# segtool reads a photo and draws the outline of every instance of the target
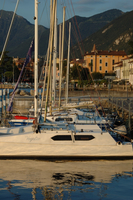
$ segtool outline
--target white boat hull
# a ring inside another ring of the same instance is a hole
[[[78,131],[76,132],[65,130],[41,130],[41,133],[36,133],[32,131],[32,126],[27,126],[29,127],[25,127],[18,129],[14,129],[16,132],[12,133],[13,129],[10,128],[5,134],[3,129],[0,130],[1,134],[0,139],[0,157],[42,157],[47,158],[47,157],[51,158],[62,157],[71,157],[76,158],[80,157],[85,158],[93,158],[97,157],[102,158],[107,157],[111,158],[112,157],[133,157],[132,143],[128,142],[129,143],[124,143],[118,144],[112,137],[108,132],[100,133],[98,131],[90,132],[89,135],[87,131],[81,132]],[[75,140],[75,135],[80,137],[82,140]],[[69,139],[59,139],[63,137],[69,137]],[[86,140],[89,136],[93,139]]]
[[[1,157],[26,157],[45,157],[43,158],[52,157],[50,158],[55,157],[53,158],[60,157],[71,157],[76,158],[80,157],[84,158],[88,157],[93,158],[98,158],[121,157],[133,157],[132,147],[131,146],[125,147],[126,146],[119,148],[121,147],[115,147],[109,146],[108,149],[106,145],[105,147],[97,146],[98,150],[94,150],[97,148],[94,146],[89,147],[91,148],[87,148],[87,146],[75,146],[65,145],[65,148],[62,144],[61,146],[53,145],[53,147],[51,147],[51,145],[44,145],[37,144],[33,146],[32,144],[17,144],[1,143],[0,146],[1,150],[3,148],[5,149],[5,145],[9,146],[6,149],[6,150],[2,150],[0,154]]]

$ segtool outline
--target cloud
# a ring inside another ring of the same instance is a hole
[[[74,0],[73,3],[73,4],[75,8],[76,13],[78,13],[78,15],[83,15],[81,14],[89,16],[97,13],[98,11],[98,4],[99,6],[99,10],[101,6],[100,5],[106,4],[108,0]]]
[[[75,9],[76,13],[78,13],[78,15],[83,16],[81,15],[85,16],[86,15],[87,17],[93,15],[93,13],[96,14],[99,12],[97,10],[98,6],[96,5],[99,5],[99,9],[101,7],[100,4],[102,5],[106,3],[108,1],[106,0],[77,0],[73,1],[73,2]]]
[[[133,2],[128,1],[131,3],[123,2],[122,1],[120,5],[119,3],[119,7],[124,10],[129,10],[133,9]]]
[[[78,0],[76,4],[82,5],[80,4],[88,5],[97,4],[101,4],[106,3],[106,0]]]
[[[108,0],[73,0],[73,4],[75,8],[76,13],[78,13],[78,15],[83,16],[89,16],[103,12],[107,10],[114,9],[119,9],[125,12],[133,10],[133,0],[127,0],[125,3],[125,0],[110,0],[112,1]]]
[[[6,0],[10,3],[14,3],[12,4],[16,3],[16,0]]]
[[[29,1],[25,0],[20,0],[19,2],[20,4],[23,3],[25,4],[31,2],[33,0],[27,0]],[[12,4],[12,3],[16,5],[17,1],[18,0],[8,0],[6,1],[10,3],[8,4]]]
[[[83,5],[81,5],[77,7],[76,10],[77,11],[80,13],[83,12],[87,12],[92,11],[92,7],[90,7]]]

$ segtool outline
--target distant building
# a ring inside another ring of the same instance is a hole
[[[128,58],[127,56],[124,60],[123,58],[122,61],[117,63],[114,63],[114,70],[116,74],[116,80],[121,81],[119,80],[129,81],[133,86],[133,59],[130,55]]]
[[[83,67],[84,67],[84,60],[82,59],[76,58],[78,59],[74,59],[70,61],[70,68],[71,68],[75,65],[77,65]]]
[[[132,86],[133,84],[133,57],[131,61],[129,61],[129,81],[131,84]]]
[[[123,59],[127,57],[127,56],[124,50],[122,51],[117,50],[115,51],[99,50],[96,49],[96,45],[94,44],[92,51],[90,53],[88,52],[84,55],[84,59],[86,67],[89,68],[91,73],[94,72],[99,72],[104,74],[105,73],[110,73],[114,72],[114,63],[120,62]]]
[[[122,79],[123,77],[122,69],[123,65],[123,63],[121,60],[120,62],[114,63],[113,67],[114,65],[114,71],[116,75],[116,80],[118,81]]]

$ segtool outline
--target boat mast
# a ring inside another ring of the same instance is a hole
[[[70,38],[71,26],[71,22],[69,22],[69,33],[68,46],[68,53],[67,62],[67,66],[66,79],[66,105],[68,102],[68,91],[69,77],[69,69],[70,55]]]
[[[59,27],[59,88],[60,90],[61,77],[60,79],[61,67],[61,43],[62,33],[61,28],[62,30],[62,24],[60,24]]]
[[[57,4],[56,6],[55,11],[55,15],[54,30],[54,41],[53,56],[53,80],[52,95],[52,103],[54,106],[55,102],[55,95],[56,81],[56,65],[57,51]]]
[[[60,77],[60,83],[59,87],[60,85],[59,90],[59,108],[60,110],[61,102],[61,90],[62,76],[63,60],[63,58],[64,50],[63,52],[64,48],[64,36],[65,22],[65,7],[63,7],[63,21],[62,34],[62,47],[61,51],[62,49],[61,56],[61,64]]]
[[[34,50],[35,48],[34,54],[35,52],[34,59],[34,101],[35,117],[37,117],[38,101],[38,0],[35,0],[35,18],[34,16],[35,24],[35,46]]]
[[[50,73],[50,81],[49,96],[49,111],[51,116],[52,114],[52,69],[51,71],[52,66],[50,66],[51,65],[53,64],[50,64],[50,61],[49,61]],[[50,41],[53,36],[52,35],[53,30],[52,26],[54,26],[54,25],[51,19],[53,19],[54,15],[53,17],[53,10],[52,12],[53,6],[53,2],[50,7]],[[51,53],[53,56],[53,49],[52,47]],[[52,59],[52,57],[50,54],[50,59]]]
[[[51,36],[50,41],[50,54],[49,65],[48,78],[47,87],[46,98],[45,107],[44,122],[46,122],[46,116],[47,112],[48,100],[49,93],[50,81],[51,71],[52,59],[53,45],[53,35],[54,23],[55,11],[56,1],[58,0],[54,0],[53,7],[52,22],[51,27],[51,31],[50,38]]]
[[[52,16],[52,10],[53,4],[52,0],[50,2],[50,30],[49,39],[47,52],[46,56],[47,54],[47,57],[45,69],[45,74],[43,87],[42,98],[41,105],[41,109],[42,109],[44,97],[45,90],[46,80],[48,69],[49,61],[50,47],[51,32],[51,28]]]

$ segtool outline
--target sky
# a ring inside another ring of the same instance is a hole
[[[127,12],[133,10],[133,0],[83,0],[57,0],[58,4],[57,9],[57,13],[58,23],[61,23],[63,18],[63,8],[65,5],[66,9],[66,13],[65,18],[66,20],[76,15],[83,17],[90,17],[96,14],[98,14],[106,11],[112,9],[118,9],[124,12]],[[19,15],[23,17],[29,21],[30,23],[34,24],[34,19],[33,21],[34,13],[34,0],[19,0],[19,4],[17,10],[17,15]],[[39,20],[39,24],[49,28],[50,14],[49,15],[50,5],[50,0],[37,0],[39,1],[38,10]],[[15,8],[17,0],[0,0],[0,10],[13,11],[15,10]]]

